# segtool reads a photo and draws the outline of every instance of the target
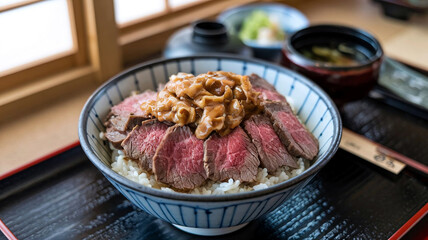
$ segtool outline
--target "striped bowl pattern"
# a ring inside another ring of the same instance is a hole
[[[298,74],[279,66],[262,61],[242,58],[230,55],[202,55],[198,56],[159,60],[137,66],[116,76],[99,88],[90,98],[82,111],[79,122],[79,136],[82,147],[89,158],[94,164],[124,196],[141,209],[156,217],[177,225],[194,228],[211,228],[218,229],[236,226],[248,222],[273,210],[286,200],[302,187],[324,166],[337,150],[341,135],[341,121],[337,110],[329,97],[316,85]],[[178,72],[186,72],[196,74],[204,73],[217,70],[230,71],[242,75],[256,73],[263,77],[273,84],[280,93],[292,99],[291,103],[302,121],[319,141],[320,152],[313,164],[301,175],[266,189],[244,193],[232,194],[221,196],[203,196],[166,192],[146,187],[131,181],[114,172],[110,167],[111,159],[111,152],[106,141],[101,140],[98,136],[100,132],[104,130],[103,121],[112,106],[120,102],[134,90],[157,89],[158,84],[167,82],[169,76]]]

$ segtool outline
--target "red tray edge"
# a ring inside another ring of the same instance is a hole
[[[404,236],[407,232],[421,220],[424,216],[428,214],[428,203],[427,203],[412,217],[400,228],[388,239],[391,240],[397,240]],[[426,232],[427,230],[427,236],[428,234],[428,229],[425,229]]]
[[[44,161],[55,156],[73,148],[80,145],[80,141],[76,141],[57,150],[50,153],[46,155],[36,159],[18,167],[7,172],[1,175],[0,176],[0,181],[6,178],[24,170],[28,168]]]
[[[7,238],[10,240],[19,240],[16,237],[4,223],[0,218],[0,230],[6,237]]]

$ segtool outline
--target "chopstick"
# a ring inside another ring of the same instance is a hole
[[[342,139],[340,144],[340,148],[357,156],[369,162],[393,173],[398,174],[407,166],[428,177],[428,166],[407,157],[378,143],[375,142],[346,128],[343,128]]]
[[[409,158],[401,154],[383,146],[378,144],[377,149],[378,152],[383,154],[387,156],[397,160],[415,169],[428,175],[428,166]]]

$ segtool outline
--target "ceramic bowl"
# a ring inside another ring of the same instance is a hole
[[[134,204],[148,213],[188,232],[201,235],[217,235],[229,233],[243,227],[249,222],[272,211],[289,199],[315,176],[318,171],[325,165],[338,149],[342,131],[341,120],[338,112],[332,101],[323,90],[303,76],[279,66],[262,61],[250,59],[246,59],[231,55],[200,55],[198,56],[156,60],[144,63],[125,71],[114,77],[97,89],[84,106],[79,121],[79,138],[83,149],[90,160],[119,191]],[[112,106],[119,103],[134,90],[156,89],[158,84],[167,82],[169,76],[178,72],[184,72],[196,74],[204,73],[215,70],[230,71],[239,74],[247,74],[256,73],[265,78],[276,87],[281,94],[293,99],[293,105],[302,121],[318,140],[320,150],[319,154],[308,169],[298,176],[268,188],[249,192],[225,195],[197,195],[162,191],[144,186],[130,180],[120,175],[111,169],[111,152],[107,143],[98,137],[100,132],[105,130],[103,124],[105,118]]]
[[[384,54],[381,46],[374,36],[360,29],[338,25],[315,25],[300,30],[289,37],[282,51],[282,65],[298,72],[304,75],[318,84],[328,92],[338,106],[342,106],[344,103],[360,99],[367,95],[376,84]],[[306,57],[298,51],[301,48],[328,45],[334,43],[344,43],[355,46],[368,57],[366,60],[352,66],[336,66],[313,60]]]
[[[244,19],[254,11],[259,10],[266,12],[270,16],[272,16],[279,20],[279,22],[283,30],[286,34],[288,36],[297,31],[308,26],[309,22],[305,16],[301,12],[296,9],[283,4],[269,3],[254,3],[228,9],[220,14],[218,17],[218,21],[226,25],[226,26],[230,35],[238,35]],[[268,60],[275,60],[280,57],[281,49],[283,45],[282,41],[273,45],[262,45],[255,41],[245,41],[243,43],[252,49],[255,57]]]

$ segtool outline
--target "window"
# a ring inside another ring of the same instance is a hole
[[[204,2],[201,0],[168,0],[168,1],[170,8],[174,9],[178,7],[186,6],[190,4],[200,2]]]
[[[166,14],[182,7],[187,7],[192,5],[195,3],[203,3],[203,0],[152,0],[148,1],[136,0],[114,0],[116,21],[119,26],[125,26],[136,22],[143,21],[151,17],[155,17],[164,14]],[[207,0],[204,1],[207,2]]]
[[[21,87],[28,83],[34,82],[42,78],[47,77],[53,74],[60,73],[72,68],[80,66],[87,63],[87,59],[84,41],[84,34],[82,2],[78,0],[1,0],[0,4],[0,94],[14,88]]]
[[[119,25],[139,19],[152,15],[159,13],[164,12],[166,6],[165,1],[161,0],[150,1],[132,0],[114,0],[116,21]]]
[[[3,35],[0,39],[0,72],[11,69],[47,57],[57,54],[72,51],[74,46],[73,41],[67,3],[67,0],[55,0],[51,1],[44,1],[14,9],[0,13],[0,31]]]

